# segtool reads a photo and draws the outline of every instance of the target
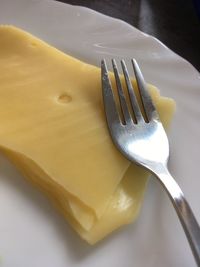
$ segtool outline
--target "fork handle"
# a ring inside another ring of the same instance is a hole
[[[200,267],[200,228],[198,223],[186,199],[185,199],[184,195],[179,186],[169,172],[167,167],[163,165],[157,165],[156,167],[154,166],[151,170],[159,179],[163,185],[167,192],[171,200],[179,218],[184,230],[188,240],[194,256],[198,267]]]

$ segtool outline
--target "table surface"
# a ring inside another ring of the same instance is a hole
[[[59,0],[59,1],[75,5],[79,5],[87,7],[102,13],[125,21],[144,32],[156,37],[175,52],[187,60],[200,71],[200,18],[198,18],[197,12],[193,0],[169,0],[165,1],[157,0],[87,0]]]

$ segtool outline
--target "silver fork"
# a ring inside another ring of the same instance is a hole
[[[146,118],[142,115],[141,110],[134,92],[132,84],[130,80],[126,65],[124,60],[121,60],[121,64],[127,88],[132,111],[130,112],[124,92],[117,67],[116,61],[113,58],[112,63],[117,89],[123,120],[121,119],[113,92],[107,68],[106,61],[102,60],[101,64],[102,78],[102,86],[104,105],[108,127],[113,141],[116,146],[127,159],[147,169],[157,177],[167,192],[171,200],[186,234],[198,267],[200,264],[200,228],[196,219],[191,209],[180,188],[174,179],[170,174],[167,166],[169,155],[169,148],[168,139],[150,95],[146,87],[146,84],[143,77],[136,60],[132,59],[132,63]]]

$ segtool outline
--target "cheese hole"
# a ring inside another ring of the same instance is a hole
[[[63,94],[61,94],[58,98],[58,102],[64,104],[66,104],[72,101],[72,97],[69,95],[65,93]]]
[[[33,42],[32,42],[29,44],[33,47],[36,47],[37,45],[37,43]]]

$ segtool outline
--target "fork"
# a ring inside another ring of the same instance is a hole
[[[167,165],[169,157],[169,148],[168,139],[148,90],[144,79],[140,69],[135,59],[131,60],[140,96],[144,111],[144,116],[143,114],[137,100],[129,74],[124,60],[121,60],[121,67],[123,71],[126,87],[131,105],[128,105],[124,92],[116,62],[113,58],[112,60],[112,64],[122,116],[118,115],[120,114],[110,81],[106,61],[102,60],[101,64],[102,86],[103,98],[104,106],[108,128],[112,139],[119,151],[130,161],[134,162],[148,170],[155,175],[164,187],[170,198],[179,218],[191,247],[197,266],[200,266],[200,228],[196,219],[192,211],[179,186],[169,172]]]

